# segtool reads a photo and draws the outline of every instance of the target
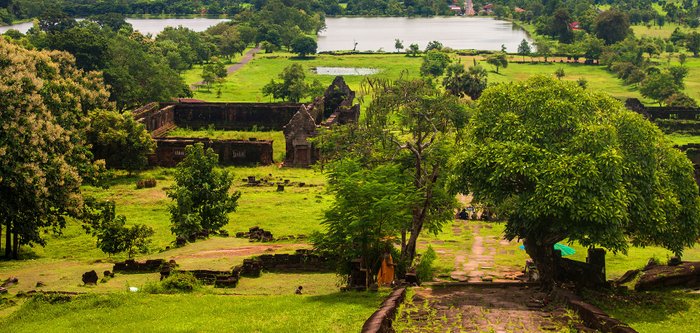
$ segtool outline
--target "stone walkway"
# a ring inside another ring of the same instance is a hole
[[[571,322],[563,305],[547,303],[546,294],[527,286],[512,285],[499,287],[467,286],[412,288],[415,293],[411,299],[406,301],[403,311],[399,313],[394,325],[398,332],[492,332],[496,333],[517,332],[536,332],[559,331],[571,325],[582,331],[587,331],[581,326]]]
[[[474,236],[471,251],[461,251],[456,254],[455,263],[455,270],[451,274],[452,279],[462,282],[489,282],[493,280],[494,257],[496,253],[496,248],[497,240],[492,236],[483,237],[480,234],[481,225],[475,221],[459,221],[471,229]]]
[[[256,54],[262,50],[258,46],[248,51],[240,60],[240,61],[227,68],[227,74],[229,75],[237,71],[253,59]],[[203,80],[192,84],[190,87],[191,90],[196,90],[200,86],[205,84]]]

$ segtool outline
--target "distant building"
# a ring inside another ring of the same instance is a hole
[[[477,14],[476,13],[473,6],[473,1],[471,0],[465,0],[465,15],[469,16],[473,16]]]

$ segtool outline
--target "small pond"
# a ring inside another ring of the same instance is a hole
[[[374,68],[367,68],[345,67],[317,67],[312,70],[317,74],[320,75],[347,76],[361,76],[377,74],[381,70]]]

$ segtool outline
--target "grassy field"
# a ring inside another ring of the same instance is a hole
[[[271,102],[270,97],[262,96],[262,88],[266,84],[286,67],[293,63],[301,63],[307,70],[307,81],[317,79],[326,86],[334,79],[334,75],[317,75],[311,69],[319,66],[376,68],[381,71],[373,77],[396,78],[401,76],[414,77],[419,75],[419,70],[422,57],[408,57],[398,54],[356,55],[345,55],[341,56],[321,55],[305,60],[296,59],[291,54],[283,53],[264,54],[259,53],[256,58],[237,72],[228,76],[221,89],[222,93],[218,98],[215,87],[210,90],[200,89],[195,92],[195,98],[211,101],[238,101]],[[583,78],[587,79],[589,89],[604,91],[618,98],[637,97],[648,103],[652,102],[643,99],[634,86],[627,86],[602,66],[591,66],[573,63],[510,63],[508,67],[496,73],[493,67],[483,62],[482,65],[489,70],[489,84],[525,79],[538,74],[553,75],[558,68],[563,68],[566,74],[562,79],[573,81]],[[344,76],[351,88],[358,92],[358,97],[362,97],[360,86],[364,76]],[[482,62],[483,57],[463,56],[454,58],[469,66],[475,61]],[[700,92],[693,92],[693,85],[689,82],[688,90],[700,96]],[[193,83],[196,78],[186,77],[187,83]],[[520,61],[522,57],[512,56],[510,60]],[[696,79],[700,86],[700,72]],[[687,81],[692,80],[692,74]]]
[[[408,76],[418,76],[422,57],[414,58],[396,54],[370,55],[349,55],[343,56],[321,55],[307,59],[298,59],[289,53],[276,53],[270,54],[258,53],[252,61],[235,73],[228,76],[222,87],[222,96],[217,97],[216,88],[212,88],[210,92],[201,88],[194,93],[194,98],[212,101],[232,101],[271,102],[270,97],[263,96],[262,91],[263,86],[278,75],[286,67],[294,63],[302,64],[307,70],[307,81],[317,79],[325,86],[330,84],[335,77],[334,75],[318,75],[311,71],[312,68],[321,66],[336,67],[347,67],[376,68],[382,71],[375,76],[380,77],[397,78],[405,72]],[[360,84],[364,76],[344,76],[346,81],[352,89],[359,92]],[[186,82],[190,84],[196,82],[191,76],[185,76]]]
[[[333,293],[322,295],[292,295],[293,289],[290,285],[290,295],[264,296],[170,295],[148,295],[117,293],[106,295],[94,295],[82,296],[73,301],[62,304],[51,304],[39,301],[30,301],[0,325],[0,331],[17,333],[26,332],[218,332],[344,332],[357,331],[364,321],[376,310],[386,293]]]

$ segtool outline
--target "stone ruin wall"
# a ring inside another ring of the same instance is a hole
[[[223,165],[268,165],[273,163],[273,141],[265,140],[212,140],[204,138],[183,138],[165,137],[168,131],[178,126],[188,128],[198,129],[212,125],[217,129],[238,130],[249,130],[253,128],[264,129],[281,130],[282,126],[288,123],[292,116],[299,108],[301,104],[261,103],[151,103],[133,112],[135,118],[145,126],[157,143],[156,151],[149,158],[149,164],[153,166],[173,167],[183,159],[186,146],[201,142],[208,148],[212,148],[219,156],[219,162]]]
[[[156,152],[149,157],[149,165],[173,167],[184,158],[185,147],[200,141],[218,153],[221,165],[267,165],[273,163],[272,147],[273,141],[258,140],[213,140],[205,138],[183,138],[165,137],[168,131],[177,127],[196,129],[212,127],[222,130],[284,130],[286,144],[286,154],[285,165],[299,167],[308,167],[320,158],[320,152],[307,140],[317,134],[317,128],[356,122],[359,118],[360,108],[359,104],[353,104],[355,93],[347,85],[341,76],[337,76],[324,94],[308,104],[294,103],[211,103],[203,102],[151,103],[134,111],[134,117],[145,126],[157,143]]]
[[[689,120],[700,121],[700,108],[663,107],[654,107],[644,106],[637,98],[630,98],[625,101],[625,107],[631,110],[641,114],[651,121],[662,119],[668,119]],[[700,186],[700,144],[686,144],[677,148],[683,151],[693,164],[695,169],[695,180]],[[685,130],[700,130],[695,123],[691,122],[682,127]]]
[[[156,152],[149,157],[149,164],[154,165],[168,167],[174,167],[178,163],[184,159],[186,146],[202,142],[205,148],[211,148],[219,155],[219,165],[251,165],[255,164],[268,165],[273,163],[273,156],[272,141],[219,140],[212,140],[205,138],[157,138],[157,147]]]
[[[169,104],[176,107],[174,122],[180,127],[195,129],[206,128],[211,125],[220,130],[250,130],[254,128],[261,130],[282,130],[303,104],[297,103],[179,103],[177,104]]]

